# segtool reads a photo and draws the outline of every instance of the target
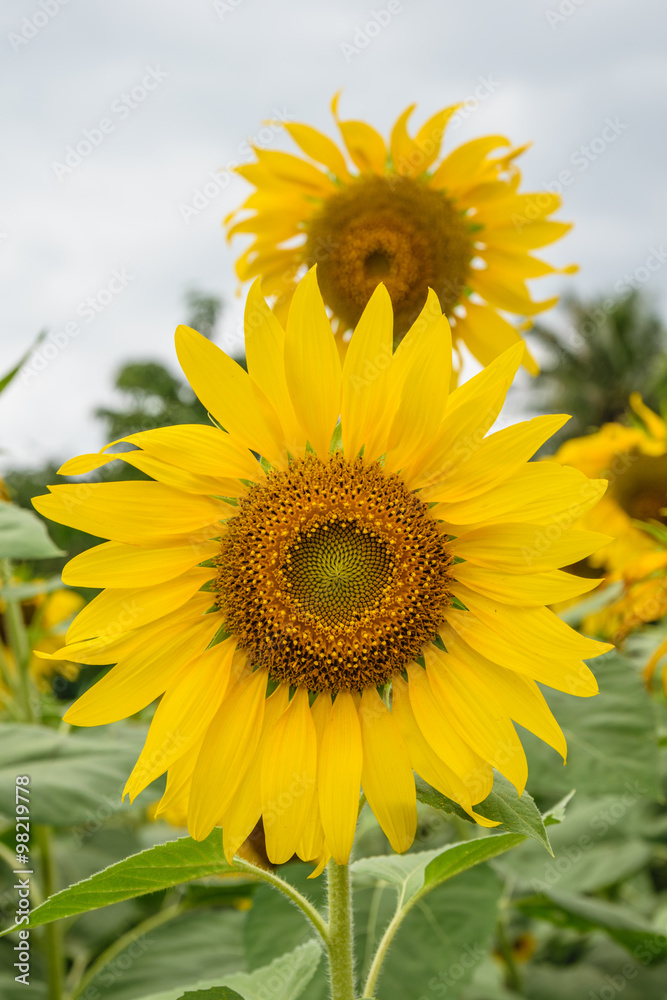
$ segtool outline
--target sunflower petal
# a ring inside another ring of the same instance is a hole
[[[337,864],[348,864],[356,829],[363,761],[363,748],[358,714],[351,693],[343,690],[338,693],[326,724],[321,742],[318,776],[320,795],[320,815],[327,844]]]

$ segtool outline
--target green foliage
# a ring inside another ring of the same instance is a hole
[[[547,347],[550,356],[531,386],[532,397],[541,412],[547,410],[572,414],[573,418],[559,435],[560,440],[578,436],[606,422],[618,420],[627,412],[629,395],[638,390],[650,407],[659,410],[667,392],[667,331],[663,323],[637,291],[616,299],[605,297],[588,303],[572,297],[564,299],[567,328],[562,334],[540,323],[535,325],[531,336]],[[553,452],[554,439],[550,439],[549,448]]]
[[[50,539],[44,523],[37,515],[14,504],[0,501],[0,558],[9,558],[15,560],[38,559],[52,559],[65,554]]]

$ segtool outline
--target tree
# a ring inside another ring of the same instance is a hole
[[[659,410],[667,395],[667,330],[644,296],[635,290],[628,295],[614,299],[607,297],[588,302],[572,297],[564,301],[569,329],[564,335],[538,323],[532,335],[548,348],[549,357],[541,373],[531,385],[535,407],[541,411],[570,413],[574,416],[561,434],[559,443],[568,438],[581,435],[607,422],[618,420],[627,411],[629,394],[637,390],[652,409]]]

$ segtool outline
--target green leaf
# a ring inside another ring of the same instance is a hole
[[[551,800],[575,787],[579,793],[615,794],[627,784],[639,783],[646,794],[654,798],[661,798],[656,727],[652,702],[632,664],[616,652],[611,652],[590,662],[589,666],[597,676],[601,692],[594,698],[576,698],[554,691],[545,691],[545,696],[566,737],[568,745],[568,763],[564,768],[557,753],[529,733],[521,733],[529,761],[529,786],[532,792]]]
[[[225,861],[220,830],[215,830],[204,842],[197,842],[188,837],[156,846],[132,856],[54,895],[32,911],[30,922],[26,927],[33,927],[109,905],[116,902],[140,896],[196,879],[227,874],[243,877]]]
[[[123,726],[103,736],[94,731],[62,733],[43,726],[12,723],[4,723],[0,730],[0,813],[6,816],[14,815],[14,787],[16,774],[27,774],[30,778],[30,809],[32,822],[60,826],[80,825],[84,835],[90,827],[96,828],[111,815],[123,808],[122,791],[128,776],[141,750],[145,737],[145,728],[137,726]]]
[[[549,810],[542,816],[545,827],[562,823],[565,819],[567,806],[577,791],[573,789],[560,800]]]
[[[529,916],[547,921],[559,927],[569,927],[581,932],[587,932],[598,929],[604,930],[614,940],[633,953],[641,947],[645,950],[648,965],[667,956],[667,937],[659,932],[626,907],[618,904],[554,890],[545,893],[519,900],[516,905]]]
[[[498,821],[500,825],[494,829],[499,833],[509,832],[522,834],[536,840],[550,851],[549,841],[541,815],[531,796],[525,791],[520,798],[513,785],[500,775],[496,774],[492,791],[483,802],[475,806],[475,810],[487,818]],[[418,778],[417,782],[417,797],[419,801],[449,815],[456,815],[467,820],[472,819],[456,804]]]
[[[502,886],[490,867],[483,866],[464,873],[454,880],[439,886],[425,898],[420,900],[407,915],[387,956],[375,995],[382,1000],[418,1000],[445,997],[449,1000],[455,1000],[468,984],[477,965],[485,958],[492,944]]]
[[[54,558],[65,554],[50,539],[43,521],[32,512],[8,502],[0,502],[0,558],[7,558],[17,560]]]
[[[113,957],[90,982],[89,1000],[131,1000],[161,991],[170,991],[177,998],[185,991],[231,984],[231,977],[246,970],[243,948],[243,926],[246,914],[230,908],[181,913],[160,926],[143,932],[140,924],[122,951]]]
[[[179,1000],[245,1000],[239,993],[227,987],[214,987],[204,990],[187,991],[180,996]]]
[[[321,947],[317,941],[312,940],[286,954],[281,956],[268,965],[249,973],[238,972],[225,976],[226,981],[225,985],[239,994],[231,993],[232,997],[238,995],[244,1000],[296,1000],[310,984],[318,968],[321,958]],[[182,988],[142,996],[142,1000],[181,1000],[182,994]],[[190,994],[201,998],[203,990],[220,988],[211,983],[203,982],[194,984],[189,988]]]
[[[46,331],[41,331],[34,341],[16,365],[6,374],[0,378],[0,392],[2,392],[12,381],[29,358],[32,353],[44,339],[46,335]]]

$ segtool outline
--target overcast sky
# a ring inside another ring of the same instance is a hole
[[[343,87],[342,116],[367,118],[384,132],[407,104],[417,100],[422,118],[455,101],[485,95],[448,136],[450,147],[488,131],[535,144],[521,160],[526,189],[544,189],[569,170],[562,217],[577,222],[574,232],[545,255],[556,263],[580,262],[580,275],[535,283],[538,299],[568,287],[583,295],[605,293],[629,277],[654,295],[664,315],[667,295],[665,120],[667,7],[663,0],[397,0],[317,2],[313,0],[113,0],[2,0],[0,36],[3,155],[0,194],[0,267],[1,271],[0,376],[15,363],[40,329],[49,328],[56,344],[42,370],[18,379],[0,398],[0,468],[34,464],[49,457],[61,458],[101,447],[100,428],[90,415],[95,406],[113,403],[112,378],[121,361],[157,357],[176,369],[172,332],[184,318],[183,293],[190,286],[223,296],[227,306],[217,342],[233,343],[238,335],[241,301],[236,299],[233,260],[241,244],[228,249],[219,224],[248,190],[239,177],[216,188],[210,176],[247,157],[247,140],[254,137],[273,148],[291,149],[285,135],[262,130],[264,120],[282,116],[311,123],[334,135],[328,107],[332,92]],[[67,151],[86,137],[97,143],[78,163]],[[79,331],[67,339],[68,323]]]

